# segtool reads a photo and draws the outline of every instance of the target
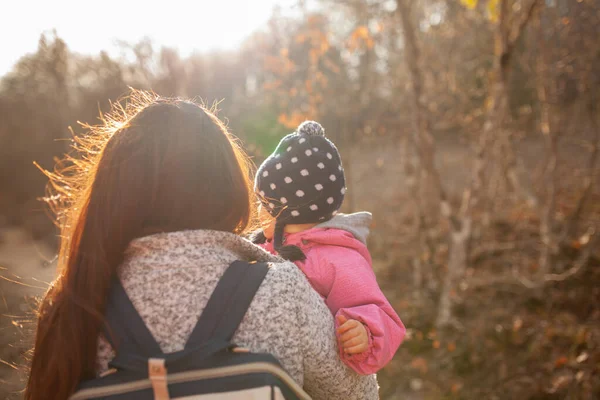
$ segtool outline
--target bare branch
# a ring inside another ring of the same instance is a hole
[[[487,147],[494,140],[490,132],[494,130],[499,130],[498,141],[502,152],[501,163],[506,181],[512,186],[513,190],[524,197],[531,206],[538,204],[536,197],[527,184],[522,184],[522,178],[518,172],[520,165],[514,146],[512,133],[503,131],[503,126],[505,119],[510,117],[508,110],[508,99],[507,88],[513,55],[516,43],[528,23],[532,18],[535,9],[539,0],[533,0],[525,15],[515,29],[511,32],[510,21],[508,17],[509,7],[509,0],[501,0],[499,21],[495,34],[497,52],[494,62],[494,71],[490,97],[492,105],[489,109],[488,116],[481,139],[482,144],[479,145],[479,149]],[[476,163],[475,170],[480,168]]]
[[[544,277],[544,282],[556,282],[563,281],[578,274],[584,267],[588,265],[589,260],[592,254],[593,250],[600,242],[600,233],[592,231],[594,233],[591,233],[592,237],[579,256],[575,261],[570,269],[562,273],[558,274],[549,274]]]
[[[597,227],[593,228],[590,228],[586,236],[588,237],[587,242],[577,258],[573,263],[571,268],[563,273],[555,274],[545,274],[541,280],[531,280],[520,275],[515,264],[512,269],[513,276],[524,286],[531,289],[540,288],[551,282],[559,282],[564,281],[581,273],[588,265],[593,251],[600,243],[600,234],[598,231]]]
[[[397,0],[397,7],[396,11],[401,19],[404,30],[404,40],[406,47],[406,54],[405,58],[410,71],[413,95],[414,113],[414,139],[421,162],[422,167],[431,178],[440,195],[440,203],[442,215],[450,221],[454,228],[459,229],[461,223],[456,217],[450,205],[448,196],[442,182],[439,172],[434,163],[435,151],[435,144],[434,139],[431,133],[431,124],[426,114],[427,106],[425,102],[423,91],[423,84],[424,80],[421,67],[421,57],[420,50],[415,33],[415,29],[411,16],[411,2],[406,0]]]
[[[472,250],[470,256],[470,261],[473,262],[487,255],[491,255],[501,253],[518,249],[518,242],[510,242],[508,243],[488,243],[480,246]]]
[[[529,23],[533,18],[533,16],[538,7],[542,5],[542,0],[533,0],[527,9],[527,10],[519,22],[519,23],[511,33],[509,38],[508,45],[512,51],[516,44],[519,40],[525,29]]]

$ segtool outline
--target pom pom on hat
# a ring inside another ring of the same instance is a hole
[[[305,121],[298,126],[297,131],[298,135],[315,136],[325,136],[324,128],[318,122],[314,121]]]

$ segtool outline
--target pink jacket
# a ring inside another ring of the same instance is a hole
[[[370,338],[370,349],[360,354],[347,355],[340,349],[340,356],[344,362],[358,373],[367,375],[375,373],[386,365],[391,360],[405,336],[405,328],[402,322],[378,286],[372,267],[371,257],[364,242],[367,238],[359,236],[366,231],[366,227],[351,227],[346,231],[343,219],[352,220],[370,220],[370,214],[366,213],[336,216],[332,221],[302,232],[286,235],[285,245],[295,245],[301,248],[307,257],[305,261],[295,263],[302,270],[315,290],[323,297],[327,305],[336,319],[336,329],[338,324],[337,316],[341,314],[347,318],[361,321],[367,328]],[[264,246],[269,252],[274,253],[272,242],[267,242]],[[338,226],[341,228],[330,228],[326,226]]]

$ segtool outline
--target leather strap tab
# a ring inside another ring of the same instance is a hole
[[[151,382],[154,394],[154,400],[170,400],[170,398],[167,383],[167,370],[165,366],[165,360],[157,358],[149,358],[148,361],[148,370],[149,378]]]

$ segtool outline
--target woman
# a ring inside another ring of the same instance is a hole
[[[108,288],[115,277],[120,279],[132,302],[164,352],[181,350],[216,284],[228,265],[236,259],[273,262],[272,267],[256,295],[234,339],[238,345],[276,356],[292,376],[316,399],[372,399],[378,396],[375,378],[359,376],[343,365],[337,355],[332,317],[324,303],[295,266],[270,255],[239,236],[249,231],[256,212],[253,198],[248,159],[222,123],[210,110],[186,101],[159,98],[151,94],[135,92],[126,108],[118,108],[98,127],[90,127],[91,134],[78,140],[79,158],[69,158],[70,166],[59,173],[47,173],[56,192],[51,197],[58,207],[62,241],[59,256],[59,275],[47,293],[40,307],[39,320],[29,379],[25,394],[26,400],[67,399],[80,381],[104,372],[114,352],[100,334]]]

